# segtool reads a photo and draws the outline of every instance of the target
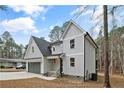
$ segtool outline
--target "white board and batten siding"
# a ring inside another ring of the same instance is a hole
[[[65,53],[65,57],[63,59],[63,70],[64,74],[78,76],[84,76],[84,36],[83,31],[80,31],[80,29],[78,29],[75,25],[71,24],[70,27],[69,27],[67,32],[63,39],[63,53]],[[70,40],[71,40],[74,39],[75,41],[75,48],[71,49],[70,46]],[[73,67],[70,66],[70,58],[75,58],[75,66]]]

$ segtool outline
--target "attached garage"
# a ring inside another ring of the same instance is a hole
[[[28,72],[40,74],[41,72],[41,62],[32,62],[28,63]]]

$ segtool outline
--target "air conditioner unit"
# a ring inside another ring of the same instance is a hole
[[[91,73],[90,76],[90,80],[97,81],[97,74],[95,73]]]

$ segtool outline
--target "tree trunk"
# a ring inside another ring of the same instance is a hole
[[[108,54],[109,50],[108,47],[109,49],[108,35],[108,16],[107,9],[107,5],[105,5],[103,6],[103,10],[104,18],[103,16],[104,20],[104,43],[105,41],[104,45],[105,43],[104,48],[104,60],[105,64],[104,69],[104,87],[109,88],[111,87],[109,79],[109,61],[108,56],[109,58],[109,52]]]

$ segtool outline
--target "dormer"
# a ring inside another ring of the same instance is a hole
[[[51,43],[51,52],[53,55],[56,54],[61,54],[62,52],[62,43],[64,42],[60,41],[56,41],[58,42]]]

